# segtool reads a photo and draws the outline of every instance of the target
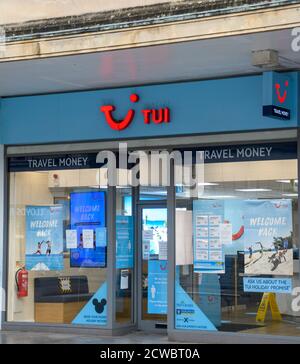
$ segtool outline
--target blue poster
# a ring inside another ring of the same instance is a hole
[[[202,311],[216,327],[221,327],[221,289],[220,282],[218,274],[202,274],[199,278],[199,295],[197,304]]]
[[[118,215],[116,218],[116,269],[132,268],[133,266],[134,249],[133,230],[133,220],[132,216],[125,216]]]
[[[245,274],[258,275],[293,275],[293,251],[292,234],[293,230],[292,219],[292,204],[291,200],[250,200],[245,201],[244,222],[245,229],[244,238],[244,260]]]
[[[244,291],[246,292],[250,292],[273,293],[281,293],[292,294],[292,278],[271,278],[251,277],[243,277]]]
[[[93,192],[78,192],[70,194],[71,225],[71,229],[76,229],[77,233],[78,249],[70,249],[70,267],[82,267],[91,268],[106,267],[106,245],[104,241],[106,238],[106,231],[102,229],[105,228],[106,224],[105,218],[106,214],[105,209],[105,192],[99,191]],[[94,241],[93,248],[85,248],[83,245],[83,230],[94,230]]]
[[[63,253],[63,209],[61,205],[53,205],[51,206],[26,206],[25,210],[26,222],[26,268],[28,271],[32,270],[39,271],[60,270],[64,270]]]
[[[194,271],[204,273],[225,273],[225,263],[224,248],[220,236],[220,226],[224,221],[224,201],[218,200],[195,200],[193,203],[194,250]]]
[[[148,263],[148,314],[167,314],[167,296],[168,288],[167,284],[168,278],[168,262],[164,260],[149,260]]]
[[[107,283],[105,282],[92,297],[82,309],[72,322],[72,324],[77,324],[94,325],[105,326],[107,323]]]
[[[175,302],[175,325],[176,329],[196,330],[211,331],[217,331],[216,327],[212,322],[200,308],[191,298],[178,282],[176,279],[175,293],[176,291]]]
[[[99,227],[101,228],[96,228],[96,247],[107,247],[107,231],[106,227]]]

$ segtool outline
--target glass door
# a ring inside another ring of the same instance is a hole
[[[165,331],[167,327],[167,306],[168,284],[167,237],[167,210],[165,202],[140,205],[139,210],[138,258],[138,325],[140,329],[145,330],[156,331],[161,330]]]

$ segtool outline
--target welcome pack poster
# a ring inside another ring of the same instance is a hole
[[[39,271],[62,270],[64,269],[63,255],[63,207],[60,205],[54,205],[50,206],[26,206],[25,210],[26,222],[26,262],[25,266],[28,271],[33,270]]]
[[[293,230],[292,207],[292,200],[288,199],[274,200],[263,200],[237,200],[227,201],[210,200],[206,201],[200,200],[194,202],[193,210],[194,222],[194,267],[199,271],[203,271],[204,257],[206,257],[206,265],[211,264],[209,248],[211,249],[210,242],[216,240],[216,237],[211,238],[211,228],[210,219],[212,215],[216,216],[219,215],[224,221],[232,226],[232,238],[230,244],[221,244],[225,255],[234,255],[238,252],[244,252],[244,270],[246,274],[257,275],[293,275]],[[218,203],[223,206],[223,211],[217,209]],[[201,260],[199,261],[198,257],[201,253]],[[203,249],[206,247],[208,252]]]
[[[74,192],[70,194],[70,205],[71,229],[77,230],[77,239],[78,245],[76,249],[75,248],[70,250],[70,263],[71,267],[101,268],[106,266],[106,247],[103,241],[103,230],[106,226],[105,199],[105,192],[101,191],[96,191],[92,192]],[[84,232],[88,230],[93,230],[93,240],[91,249],[84,247]],[[102,236],[101,241],[97,240]]]
[[[250,200],[245,202],[244,217],[245,232],[244,241],[244,256],[245,274],[293,275],[293,249],[292,236],[293,232],[292,217],[292,200]]]

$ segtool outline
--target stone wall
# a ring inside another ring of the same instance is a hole
[[[78,32],[97,31],[113,29],[118,29],[135,26],[143,26],[160,23],[197,18],[236,12],[254,10],[267,7],[272,7],[300,3],[300,0],[184,0],[116,0],[112,1],[102,0],[22,0],[0,0],[0,24],[5,30],[7,37],[13,39],[25,35],[33,37],[60,32]]]

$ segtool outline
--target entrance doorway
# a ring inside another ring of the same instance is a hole
[[[145,203],[139,204],[138,213],[138,237],[137,241],[138,245],[138,293],[137,297],[138,319],[138,328],[142,330],[166,332],[167,326],[167,313],[168,271],[167,248],[167,207],[165,201],[152,202]]]

